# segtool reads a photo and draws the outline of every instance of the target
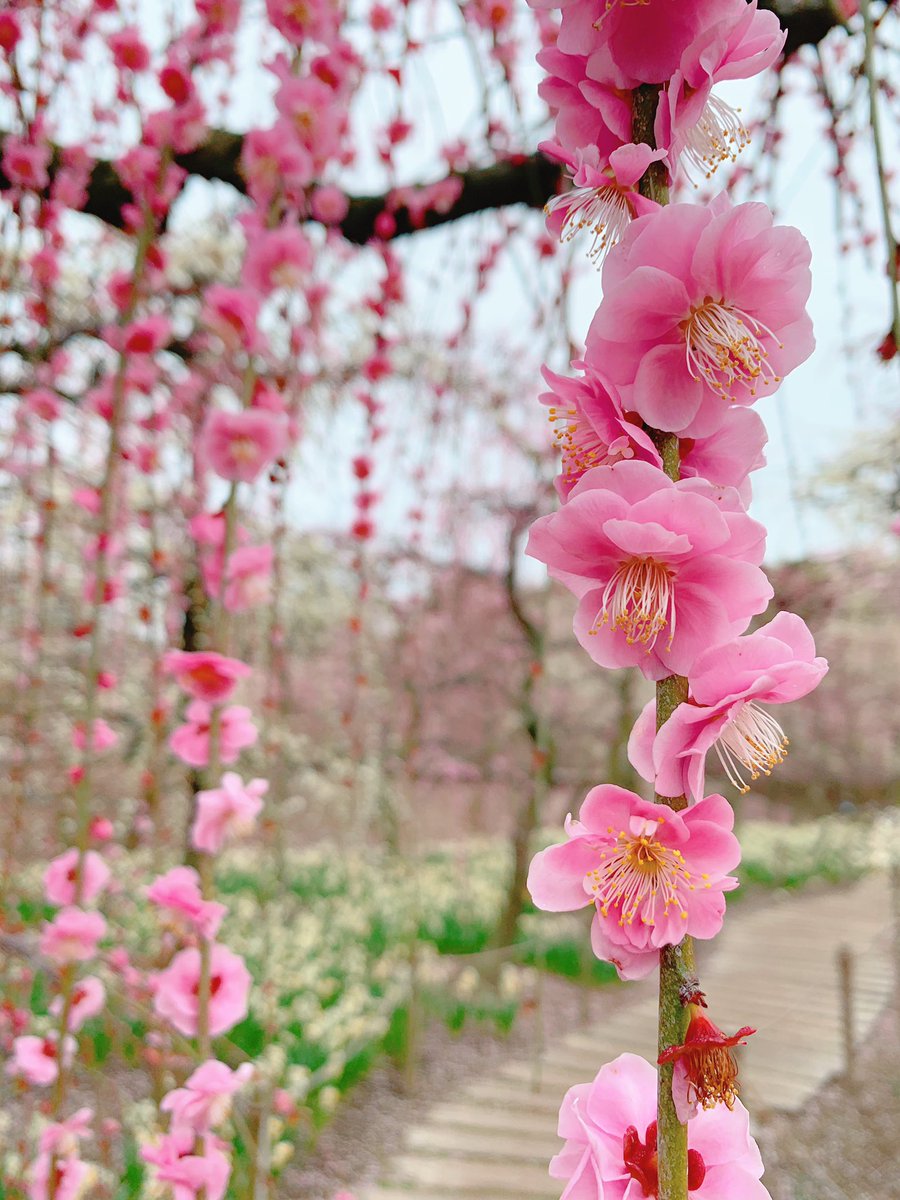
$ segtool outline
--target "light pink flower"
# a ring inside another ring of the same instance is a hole
[[[585,361],[601,370],[619,389],[627,409],[636,411],[649,426],[691,437],[705,437],[719,429],[732,403],[747,405],[777,389],[783,377],[806,359],[814,348],[811,322],[804,308],[810,292],[809,246],[797,229],[773,226],[771,211],[761,202],[734,206],[722,195],[707,206],[673,204],[634,221],[604,262],[603,299],[588,332]]]
[[[312,264],[313,252],[308,239],[301,229],[295,225],[288,225],[275,229],[252,227],[247,230],[247,244],[242,271],[244,282],[265,296],[280,288],[299,288],[306,278]]]
[[[79,1200],[86,1195],[86,1190],[95,1178],[95,1173],[91,1166],[73,1156],[61,1157],[41,1152],[30,1166],[28,1173],[28,1200]],[[51,1191],[50,1184],[51,1168],[54,1175],[54,1183]]]
[[[13,1055],[6,1065],[7,1073],[21,1077],[34,1086],[45,1086],[53,1083],[58,1073],[58,1044],[56,1034],[45,1037],[25,1035],[13,1039]],[[64,1042],[64,1060],[66,1066],[70,1065],[76,1048],[75,1038],[67,1036]]]
[[[825,658],[816,657],[814,639],[800,616],[781,611],[770,622],[751,634],[710,648],[698,656],[691,671],[689,701],[679,706],[657,734],[652,703],[644,709],[631,734],[628,750],[630,762],[646,780],[656,780],[656,791],[667,796],[687,795],[696,798],[704,794],[706,753],[714,747],[728,779],[742,794],[749,790],[747,775],[753,781],[768,773],[785,758],[788,742],[779,724],[759,704],[784,704],[809,694],[819,683],[829,668]]]
[[[147,890],[147,896],[157,906],[168,909],[179,916],[202,936],[210,940],[215,937],[227,910],[226,906],[218,902],[204,900],[200,886],[200,879],[196,869],[185,866],[178,866],[156,878]]]
[[[271,594],[271,573],[274,554],[271,545],[241,547],[233,552],[228,559],[226,581],[223,602],[228,612],[241,612],[268,602]]]
[[[547,911],[572,911],[594,902],[596,911],[592,927],[592,944],[597,957],[613,962],[622,978],[640,978],[655,968],[661,946],[677,944],[687,935],[703,939],[714,937],[721,927],[725,909],[724,892],[737,887],[737,880],[727,874],[740,860],[740,845],[732,832],[734,815],[725,798],[714,794],[681,812],[644,800],[629,790],[604,784],[589,791],[577,820],[566,818],[568,842],[542,850],[532,860],[527,885],[536,906]]]
[[[43,877],[45,898],[53,905],[73,905],[76,900],[76,882],[79,853],[75,847],[59,855],[48,864]],[[92,903],[108,885],[111,873],[103,858],[95,851],[88,850],[83,856],[81,903]]]
[[[560,1111],[558,1133],[566,1142],[564,1149],[551,1160],[550,1173],[554,1179],[569,1181],[563,1194],[569,1200],[641,1200],[658,1195],[657,1140],[657,1071],[645,1059],[626,1053],[602,1067],[591,1084],[576,1085],[567,1092]],[[687,1125],[688,1151],[688,1193],[692,1200],[771,1200],[760,1179],[764,1170],[761,1157],[749,1130],[749,1114],[738,1100],[731,1109],[724,1105],[699,1112]]]
[[[51,922],[45,923],[39,942],[40,952],[50,960],[61,965],[89,960],[97,954],[97,945],[106,933],[106,922],[101,914],[74,907],[66,907],[57,912]]]
[[[341,5],[333,0],[265,0],[267,14],[271,25],[293,44],[299,46],[305,42],[314,41],[330,43],[336,38],[342,17]]]
[[[286,430],[284,420],[275,414],[261,409],[250,409],[235,413],[211,408],[207,413],[198,438],[197,451],[200,460],[208,465],[222,478],[230,481],[252,483],[285,448]]]
[[[57,393],[47,388],[37,388],[24,394],[23,399],[27,409],[42,420],[52,421],[59,417],[62,410],[61,401]]]
[[[64,1121],[51,1123],[42,1130],[39,1141],[40,1153],[64,1155],[73,1155],[77,1153],[80,1140],[89,1136],[94,1115],[93,1110],[84,1106]]]
[[[189,765],[197,767],[206,766],[209,760],[210,734],[213,716],[211,705],[203,701],[194,699],[188,707],[186,713],[186,723],[175,729],[169,739],[169,747],[176,756]],[[259,733],[252,721],[250,709],[244,706],[232,705],[219,710],[218,755],[220,762],[228,764],[234,762],[244,748],[255,744]]]
[[[2,162],[3,172],[11,183],[30,190],[43,191],[49,185],[49,167],[52,155],[49,145],[43,144],[30,144],[15,135],[9,134],[3,140]]]
[[[225,1064],[217,1060],[209,1060],[197,1068],[188,1078],[182,1088],[175,1089],[164,1097],[160,1105],[161,1110],[172,1113],[172,1130],[185,1128],[196,1134],[204,1133],[221,1124],[229,1115],[233,1096],[253,1074],[252,1064],[243,1064],[233,1071]]]
[[[713,641],[726,640],[744,631],[751,617],[765,609],[773,590],[758,566],[764,552],[764,528],[747,516],[734,489],[718,489],[702,479],[686,479],[674,484],[660,469],[648,463],[631,460],[589,469],[575,486],[561,509],[534,522],[526,551],[541,562],[580,599],[574,623],[576,637],[597,664],[607,667],[638,666],[648,678],[659,679],[673,673],[688,675],[696,658]]]
[[[228,839],[245,836],[253,829],[257,817],[263,806],[262,798],[268,790],[268,781],[260,778],[251,780],[245,785],[238,774],[226,771],[218,788],[201,791],[196,795],[197,813],[192,831],[192,843],[195,849],[211,854],[218,853]]]
[[[93,721],[92,749],[96,752],[102,752],[114,746],[118,740],[118,736],[105,720],[98,718]],[[78,723],[73,727],[72,740],[76,749],[83,751],[87,745],[87,733],[83,723]]]
[[[169,1022],[182,1034],[193,1037],[198,1032],[199,992],[201,969],[200,950],[189,947],[175,955],[168,967],[156,975],[153,1005],[158,1015]],[[251,977],[243,959],[222,944],[212,944],[211,949],[209,1012],[209,1031],[214,1037],[229,1030],[246,1017]]]
[[[195,1138],[189,1129],[180,1129],[161,1136],[154,1144],[141,1146],[141,1157],[154,1168],[155,1183],[171,1186],[173,1200],[195,1200],[202,1196],[204,1200],[223,1200],[232,1168],[225,1152],[225,1143],[211,1135],[204,1137],[202,1154],[195,1153]]]
[[[77,980],[73,987],[71,1004],[68,1016],[68,1027],[71,1032],[77,1032],[87,1020],[97,1015],[102,1011],[106,998],[105,988],[101,980],[94,976],[85,976]],[[63,997],[57,996],[50,1005],[50,1012],[55,1016],[60,1016],[63,1008]]]
[[[168,650],[163,657],[163,669],[174,676],[179,686],[192,697],[211,703],[220,703],[228,699],[234,691],[237,681],[250,675],[252,669],[242,661],[224,656],[214,651],[190,651]]]
[[[222,284],[213,284],[206,290],[204,307],[201,315],[204,324],[221,339],[227,349],[234,351],[240,349],[251,352],[257,349],[259,341],[257,326],[259,311],[259,298],[248,290],[229,287]]]

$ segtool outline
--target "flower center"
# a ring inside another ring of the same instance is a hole
[[[550,407],[548,411],[548,417],[553,429],[554,438],[561,452],[561,466],[566,485],[572,486],[590,468],[600,465],[610,465],[623,459],[633,458],[634,453],[625,435],[616,442],[615,448],[607,444],[577,406],[573,405],[565,408]]]
[[[774,338],[772,331],[743,310],[707,296],[702,304],[692,309],[690,317],[681,325],[686,340],[686,364],[691,375],[695,380],[703,379],[711,389],[726,399],[735,399],[734,390],[736,385],[748,388],[751,396],[755,396],[759,381],[768,386],[781,381],[771,368],[762,335]]]
[[[682,154],[689,177],[696,171],[701,177],[709,179],[722,163],[736,161],[738,154],[750,143],[750,137],[740,118],[739,112],[717,96],[710,94],[698,121],[688,133]]]
[[[595,898],[602,916],[608,916],[610,907],[618,907],[620,912],[619,925],[632,924],[638,915],[645,926],[655,924],[660,904],[664,918],[674,906],[684,920],[688,915],[678,888],[691,887],[691,877],[685,868],[683,856],[680,851],[662,845],[654,840],[653,833],[646,833],[636,836],[622,831],[618,833],[615,847],[601,850],[602,865],[589,873],[585,879],[586,888]]]
[[[588,229],[593,236],[587,256],[597,267],[601,266],[606,254],[621,238],[633,218],[633,211],[626,191],[611,182],[600,187],[577,187],[550,199],[544,207],[548,214],[558,210],[564,210],[565,214],[559,237],[561,244],[571,242],[583,229]]]
[[[671,647],[676,622],[675,597],[672,576],[668,567],[650,558],[634,558],[620,565],[609,580],[603,594],[601,606],[590,632],[597,633],[600,627],[608,623],[625,633],[628,644],[645,643],[649,654],[661,632],[668,624],[669,630],[667,649]]]
[[[623,1139],[623,1157],[625,1169],[642,1189],[645,1197],[657,1198],[659,1189],[657,1142],[657,1122],[653,1121],[647,1128],[642,1142],[636,1126],[629,1126],[626,1130]],[[693,1149],[689,1149],[687,1156],[688,1175],[687,1182],[689,1192],[697,1190],[703,1183],[706,1173],[705,1164],[701,1154]]]
[[[744,703],[723,729],[715,744],[719,759],[729,780],[743,795],[751,789],[742,772],[749,772],[750,780],[755,781],[762,775],[770,775],[773,768],[783,762],[787,754],[789,742],[777,721],[755,703],[749,701]]]

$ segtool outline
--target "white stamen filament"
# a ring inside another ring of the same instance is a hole
[[[635,837],[620,830],[616,846],[602,852],[603,865],[586,875],[586,887],[598,902],[601,915],[608,917],[610,906],[620,905],[620,925],[631,924],[639,914],[643,924],[654,925],[659,917],[658,906],[662,906],[662,917],[668,916],[670,908],[675,908],[683,919],[688,918],[682,891],[695,889],[690,874],[685,868],[682,852],[662,845],[651,836]]]
[[[596,633],[600,627],[608,623],[615,629],[624,630],[628,644],[645,643],[649,654],[662,630],[668,625],[669,633],[667,648],[671,647],[676,625],[675,597],[671,574],[666,566],[650,558],[634,558],[620,565],[609,580],[603,594],[601,606],[590,633]]]
[[[692,177],[695,171],[708,180],[719,166],[728,161],[735,162],[739,153],[750,143],[750,137],[739,116],[739,112],[717,96],[711,94],[708,99],[699,119],[687,135],[682,155],[687,174]]]
[[[754,397],[759,381],[768,386],[781,381],[771,368],[766,347],[761,339],[764,334],[777,341],[770,329],[744,311],[723,301],[706,297],[703,304],[693,309],[690,316],[682,325],[685,336],[686,365],[693,379],[704,380],[711,389],[726,399],[734,399],[733,390],[736,383],[746,386]]]
[[[762,775],[769,776],[773,768],[783,762],[787,754],[789,742],[777,721],[752,701],[747,701],[726,725],[715,744],[718,757],[729,780],[742,794],[746,794],[750,787],[742,772],[747,771],[752,782]]]
[[[560,242],[565,244],[570,242],[586,228],[594,235],[587,256],[598,269],[602,264],[608,251],[620,240],[632,219],[633,213],[625,192],[613,182],[598,188],[588,187],[578,187],[550,199],[545,206],[545,212],[551,213],[560,208],[566,210],[559,237]]]
[[[611,453],[610,448],[602,439],[593,427],[573,405],[564,409],[553,407],[548,410],[549,419],[554,428],[554,437],[560,449],[562,460],[561,464],[566,484],[574,484],[591,466],[608,465],[633,456],[633,452],[629,447],[619,453]]]

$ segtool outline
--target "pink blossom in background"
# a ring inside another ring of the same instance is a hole
[[[167,968],[157,974],[154,987],[153,1006],[157,1014],[185,1036],[196,1036],[198,1029],[200,970],[200,951],[189,947],[176,954]],[[214,1037],[227,1031],[246,1017],[251,976],[242,958],[223,945],[216,943],[211,948],[209,1015],[209,1031]]]
[[[233,1071],[225,1064],[217,1060],[209,1060],[197,1068],[186,1080],[184,1086],[168,1093],[159,1105],[162,1111],[171,1113],[173,1130],[185,1128],[196,1134],[206,1132],[221,1124],[229,1115],[233,1095],[246,1083],[253,1073],[253,1067],[250,1063],[243,1064]]]
[[[776,390],[784,376],[810,356],[815,343],[805,306],[810,293],[809,246],[797,229],[774,225],[771,211],[761,202],[732,206],[724,194],[708,205],[674,204],[634,221],[607,257],[603,268],[603,299],[588,331],[585,361],[601,370],[619,388],[626,409],[637,411],[650,426],[691,437],[707,437],[721,426],[732,403],[746,405]]]
[[[300,288],[307,276],[313,263],[313,250],[308,238],[298,226],[291,225],[270,229],[245,224],[248,241],[242,271],[244,282],[264,296],[279,288]]]
[[[252,483],[286,448],[286,430],[284,421],[277,415],[261,409],[250,409],[235,413],[211,408],[207,413],[197,441],[198,460],[207,465],[222,478],[234,482]]]
[[[204,900],[201,890],[199,874],[193,867],[178,866],[157,877],[147,890],[147,896],[155,905],[169,910],[178,916],[203,937],[210,940],[215,936],[228,909],[219,902]]]
[[[106,934],[106,921],[100,913],[93,911],[85,911],[76,907],[66,907],[57,912],[51,921],[44,924],[39,943],[40,952],[50,960],[61,965],[89,960],[97,954],[98,943]]]
[[[41,1153],[68,1155],[76,1154],[81,1140],[89,1136],[94,1115],[93,1110],[84,1106],[64,1121],[51,1123],[42,1130],[39,1141],[39,1149]]]
[[[576,821],[570,815],[565,822],[569,841],[540,851],[531,862],[527,885],[536,907],[549,911],[573,911],[593,902],[596,910],[592,928],[592,943],[596,957],[613,962],[622,978],[640,978],[656,968],[660,947],[679,943],[687,934],[700,939],[712,938],[721,928],[725,910],[724,893],[737,886],[737,880],[728,874],[740,861],[740,845],[733,833],[734,813],[724,797],[712,794],[682,813],[643,799],[626,789],[604,784],[589,791]]]
[[[78,1200],[87,1195],[86,1190],[97,1174],[90,1165],[73,1156],[61,1157],[41,1152],[28,1169],[28,1200]],[[53,1188],[50,1187],[51,1170],[53,1174]]]
[[[563,1195],[569,1200],[641,1200],[658,1195],[657,1140],[657,1071],[644,1059],[627,1052],[602,1067],[591,1084],[576,1085],[567,1092],[560,1110],[558,1132],[566,1146],[551,1160],[550,1173],[554,1179],[568,1181]],[[692,1200],[772,1200],[760,1180],[764,1170],[760,1154],[749,1130],[749,1114],[738,1100],[731,1109],[724,1105],[701,1111],[688,1123],[688,1193]]]
[[[231,1171],[229,1159],[225,1152],[225,1143],[211,1135],[205,1137],[202,1144],[202,1154],[196,1152],[195,1138],[189,1129],[180,1129],[163,1135],[153,1143],[141,1146],[141,1156],[152,1168],[156,1183],[170,1186],[174,1200],[220,1200],[224,1197]]]
[[[139,32],[135,26],[126,26],[110,34],[106,40],[115,64],[118,68],[138,72],[146,70],[150,63],[150,53]]]
[[[714,747],[729,781],[743,793],[749,790],[748,782],[768,773],[785,758],[788,743],[780,726],[759,704],[785,704],[811,693],[829,669],[825,658],[816,657],[814,639],[800,616],[783,611],[754,633],[710,648],[699,655],[691,672],[689,702],[680,705],[657,733],[653,704],[646,706],[631,732],[628,749],[630,762],[645,779],[655,781],[657,793],[668,796],[686,795],[697,799],[705,789],[705,764],[708,751]]]
[[[660,469],[648,463],[630,460],[590,469],[583,475],[560,510],[537,520],[532,526],[526,553],[547,564],[551,576],[562,582],[580,599],[574,623],[576,637],[595,662],[604,667],[638,666],[647,678],[660,679],[671,673],[686,675],[711,640],[726,640],[743,632],[752,616],[763,611],[774,593],[759,565],[764,552],[764,528],[745,514],[738,493],[694,478],[673,483]]]
[[[79,854],[77,849],[71,848],[52,860],[45,870],[43,878],[45,898],[52,904],[61,906],[74,904],[76,900],[76,883]],[[111,873],[103,858],[95,851],[88,850],[83,856],[82,869],[82,884],[80,902],[92,903],[108,885]]]
[[[240,547],[229,556],[223,603],[229,612],[241,612],[268,602],[271,595],[271,576],[274,553],[270,545]]]
[[[49,184],[48,168],[52,157],[50,147],[44,144],[31,144],[14,135],[10,134],[3,139],[2,164],[4,173],[11,183],[25,189],[43,191]]]
[[[187,693],[197,699],[211,703],[219,703],[228,699],[233,692],[238,681],[249,676],[252,672],[250,667],[242,661],[222,655],[214,651],[192,651],[168,650],[163,657],[163,669],[174,676],[177,683]]]
[[[142,318],[133,322],[122,331],[124,336],[123,349],[127,354],[151,354],[159,350],[168,343],[172,334],[171,321],[163,315],[157,314]]]
[[[218,788],[201,791],[196,796],[197,812],[192,832],[192,844],[195,849],[211,854],[217,854],[229,839],[247,836],[252,831],[263,804],[262,798],[268,790],[268,780],[257,778],[244,784],[239,775],[233,772],[225,772]]]
[[[72,992],[72,1001],[68,1016],[68,1030],[74,1033],[78,1031],[86,1021],[99,1014],[103,1009],[106,998],[105,987],[100,979],[94,976],[84,976],[75,982]],[[51,1002],[49,1010],[51,1014],[58,1017],[63,1013],[63,996],[58,996]]]
[[[38,388],[26,393],[22,398],[28,411],[43,420],[52,421],[58,418],[62,410],[62,402],[56,393],[47,388]]]
[[[326,225],[339,225],[345,218],[349,210],[349,201],[347,195],[338,187],[331,185],[326,185],[315,188],[312,194],[310,202],[312,214],[316,220]]]
[[[58,1073],[58,1043],[55,1033],[45,1037],[30,1035],[24,1035],[14,1039],[12,1056],[6,1064],[7,1074],[18,1076],[34,1086],[45,1086],[54,1082]],[[70,1065],[76,1048],[75,1038],[68,1036],[64,1040],[63,1050],[66,1066]]]
[[[188,765],[197,767],[206,766],[209,761],[210,733],[213,716],[212,707],[204,701],[194,700],[188,706],[186,713],[186,723],[176,728],[170,736],[168,744],[173,753]],[[218,755],[220,762],[228,764],[236,761],[241,751],[256,742],[259,733],[252,721],[250,709],[244,706],[232,705],[219,710]]]
[[[97,718],[93,723],[92,749],[96,752],[101,752],[111,748],[118,742],[118,736],[112,728],[103,719]],[[78,723],[73,727],[72,740],[76,749],[83,751],[87,748],[87,734],[83,723]]]
[[[247,290],[229,287],[222,284],[213,284],[205,290],[205,301],[201,317],[204,324],[221,339],[227,349],[232,351],[243,350],[250,353],[258,348],[259,340],[257,325],[259,310],[259,298]]]

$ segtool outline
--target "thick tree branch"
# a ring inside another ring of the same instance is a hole
[[[392,209],[395,223],[391,237],[406,235],[422,227],[434,227],[474,213],[519,204],[540,209],[556,191],[560,180],[560,167],[537,152],[472,169],[459,175],[463,187],[456,201],[444,212],[429,211],[421,223],[415,223],[406,208]],[[241,135],[214,129],[201,147],[174,160],[192,176],[226,182],[242,194],[247,189],[239,166],[243,140]],[[805,44],[818,44],[840,21],[831,0],[760,0],[760,6],[775,11],[788,32],[785,54],[790,55]],[[110,163],[101,161],[93,169],[84,211],[113,227],[122,228],[121,208],[131,197]],[[340,228],[346,240],[363,245],[374,236],[376,217],[391,206],[389,195],[351,197],[349,210]],[[0,168],[0,189],[10,185]],[[51,177],[58,165],[56,158],[51,167]]]

